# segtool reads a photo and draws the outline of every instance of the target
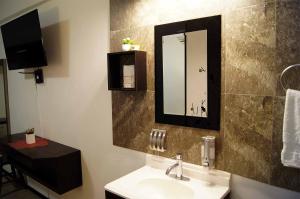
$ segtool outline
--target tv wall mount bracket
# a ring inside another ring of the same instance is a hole
[[[36,84],[39,84],[44,83],[44,79],[43,70],[41,69],[36,69],[38,70],[34,70],[33,72],[18,72],[21,74],[32,74],[34,75]]]

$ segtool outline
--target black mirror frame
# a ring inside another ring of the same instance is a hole
[[[160,123],[172,124],[176,125],[216,130],[220,130],[220,111],[221,89],[221,15],[178,22],[168,24],[158,25],[154,27],[155,33],[155,122]],[[207,30],[208,56],[208,65],[207,69],[208,81],[208,114],[206,118],[198,117],[164,114],[163,91],[163,70],[162,41],[162,37],[166,35],[197,31],[199,30]]]

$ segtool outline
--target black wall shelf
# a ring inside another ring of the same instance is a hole
[[[138,91],[147,90],[147,83],[146,60],[146,52],[142,51],[125,51],[123,52],[119,52],[109,53],[107,54],[108,80],[108,90],[133,91]],[[124,88],[123,83],[123,65],[134,65],[135,69],[135,87],[133,88]]]

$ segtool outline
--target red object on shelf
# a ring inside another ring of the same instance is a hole
[[[48,144],[48,140],[43,138],[37,137],[36,138],[36,142],[32,144],[27,144],[25,138],[24,140],[20,140],[13,142],[9,143],[10,146],[16,149],[22,149],[31,148],[47,146]]]

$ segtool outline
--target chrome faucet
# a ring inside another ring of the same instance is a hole
[[[189,180],[188,178],[183,176],[182,161],[182,155],[181,153],[177,153],[175,157],[176,163],[171,166],[167,168],[166,172],[166,176],[167,175],[176,179],[183,180]],[[176,174],[170,174],[170,172],[174,169],[176,168]]]

